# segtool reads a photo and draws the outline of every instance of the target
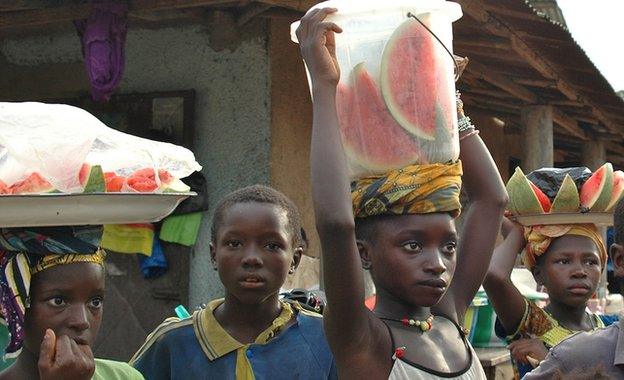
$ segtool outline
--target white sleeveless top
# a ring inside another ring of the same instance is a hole
[[[470,359],[470,364],[464,369],[460,371],[452,373],[443,373],[413,364],[411,364],[399,358],[395,359],[394,363],[389,376],[389,380],[486,380],[486,376],[473,348],[467,340],[462,329],[449,319],[458,329],[468,351]],[[395,347],[394,338],[391,329],[386,325],[389,331],[392,341],[392,346]]]
[[[486,376],[482,367],[472,347],[470,347],[471,355],[471,364],[465,371],[461,371],[457,373],[451,373],[447,374],[415,367],[407,363],[400,359],[396,359],[393,365],[391,372],[389,376],[389,380],[447,380],[455,379],[460,380],[486,380]]]

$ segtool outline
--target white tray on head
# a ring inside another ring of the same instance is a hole
[[[590,223],[603,226],[613,226],[613,213],[609,212],[598,212],[580,213],[563,213],[541,214],[531,214],[511,217],[509,218],[525,226],[538,225],[569,224],[581,224]]]
[[[11,227],[85,225],[116,224],[146,223],[159,221],[168,215],[185,199],[197,193],[168,193],[164,194],[138,193],[106,193],[66,194],[62,193],[34,195],[14,195],[0,196],[0,227]]]

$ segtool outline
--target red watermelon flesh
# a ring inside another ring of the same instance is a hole
[[[153,192],[160,188],[162,185],[166,185],[172,182],[174,178],[169,172],[163,169],[159,169],[157,172],[152,168],[144,168],[136,171],[126,179],[125,185],[132,191],[141,192]],[[158,173],[158,178],[156,174],[156,173]]]
[[[539,202],[541,206],[544,213],[549,213],[551,208],[551,203],[549,198],[536,185],[529,181],[529,183]]]
[[[420,153],[412,137],[401,128],[387,110],[375,81],[362,64],[358,64],[353,70],[351,77],[352,88],[340,83],[337,89],[337,110],[344,149],[350,160],[367,172],[381,173],[413,164],[419,160]]]
[[[38,173],[34,172],[29,176],[25,179],[17,182],[11,185],[9,189],[12,194],[34,194],[47,193],[56,191],[53,185],[49,182]]]
[[[582,185],[580,193],[581,209],[585,211],[591,211],[598,212],[605,211],[610,202],[613,188],[613,168],[611,163],[606,163],[592,174],[592,176]]]
[[[391,114],[403,128],[421,139],[435,140],[437,128],[454,128],[456,123],[455,93],[453,68],[448,63],[451,58],[438,41],[417,21],[410,18],[396,29],[386,44],[381,60],[381,88],[384,100]],[[431,17],[419,16],[427,24]]]
[[[113,172],[105,172],[104,175],[106,187],[106,192],[120,192],[126,179],[124,176],[120,176]]]
[[[11,192],[9,188],[4,182],[0,180],[0,195],[4,195],[11,194]]]
[[[615,207],[619,201],[624,195],[624,172],[620,171],[615,171],[613,174],[613,186],[611,198],[609,204],[606,209],[606,211],[612,211]]]

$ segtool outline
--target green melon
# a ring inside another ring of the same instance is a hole
[[[80,183],[83,188],[83,192],[85,193],[106,192],[106,183],[103,171],[101,165],[94,165],[92,166],[86,163],[84,163],[81,168],[79,175],[79,179]]]
[[[561,212],[578,212],[580,205],[580,198],[578,190],[574,181],[570,175],[567,173],[562,183],[552,204],[551,211],[552,213]]]
[[[529,181],[526,177],[521,169],[517,167],[514,173],[508,182],[506,187],[509,198],[509,204],[508,208],[514,215],[533,214],[541,214],[545,212]]]

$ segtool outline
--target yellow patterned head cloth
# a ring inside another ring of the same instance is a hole
[[[455,216],[459,215],[461,209],[460,198],[462,169],[461,162],[458,161],[454,163],[442,164],[412,165],[404,168],[391,171],[382,176],[373,176],[360,179],[351,183],[351,192],[354,218],[363,218],[382,214],[391,215],[422,214],[440,212],[450,212]]]
[[[525,227],[525,238],[527,243],[523,252],[523,262],[529,269],[533,269],[539,256],[546,252],[553,240],[564,235],[575,235],[588,237],[595,243],[598,248],[602,267],[605,266],[607,259],[607,251],[602,236],[597,227],[593,224],[573,224],[569,225],[544,225]]]
[[[102,265],[104,265],[106,254],[104,250],[100,248],[94,254],[53,254],[45,256],[34,266],[30,270],[31,275],[35,274],[58,265],[63,265],[75,263],[92,263]]]

